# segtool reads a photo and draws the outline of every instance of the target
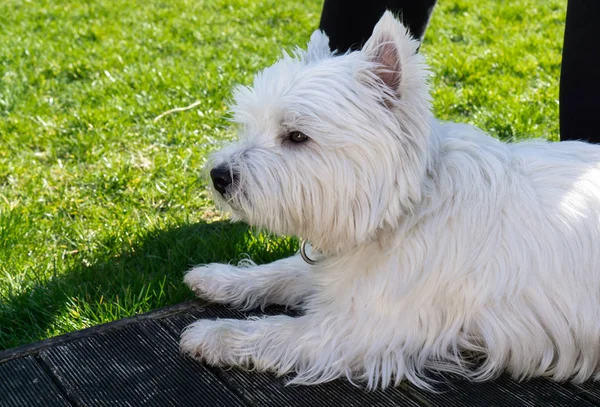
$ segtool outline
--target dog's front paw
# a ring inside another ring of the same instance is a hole
[[[184,278],[184,282],[195,292],[197,296],[206,300],[214,302],[225,303],[235,302],[237,296],[239,291],[236,287],[236,277],[239,273],[237,267],[227,264],[212,263],[207,265],[195,267],[187,272]]]
[[[181,336],[180,345],[180,352],[198,360],[204,361],[212,365],[245,365],[247,358],[235,355],[235,334],[236,330],[235,325],[241,321],[234,320],[200,320],[186,327]]]

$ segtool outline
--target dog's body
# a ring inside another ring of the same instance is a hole
[[[491,378],[506,370],[517,378],[548,374],[557,380],[600,378],[600,147],[578,142],[504,144],[467,125],[438,123],[430,114],[425,77],[426,72],[414,42],[391,14],[386,13],[362,51],[340,56],[330,55],[324,34],[314,33],[307,53],[285,58],[256,78],[254,88],[237,91],[236,120],[243,125],[240,142],[215,154],[215,168],[225,165],[231,176],[226,182],[212,180],[236,216],[275,232],[306,237],[324,255],[312,266],[297,256],[259,267],[249,262],[238,267],[216,264],[195,268],[186,275],[186,283],[205,298],[246,308],[273,303],[303,308],[306,312],[301,317],[276,316],[247,320],[200,320],[183,332],[181,350],[213,364],[248,366],[281,374],[296,372],[295,383],[317,383],[343,376],[362,379],[370,386],[396,384],[404,378],[426,387],[427,370],[453,371],[478,381]]]

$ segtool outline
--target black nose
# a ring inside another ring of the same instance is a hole
[[[232,181],[232,171],[226,166],[221,166],[213,168],[210,172],[210,175],[213,182],[214,187],[220,194],[225,194],[227,187],[231,185]]]

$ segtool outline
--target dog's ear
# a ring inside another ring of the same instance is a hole
[[[329,46],[329,38],[324,32],[319,30],[315,30],[312,34],[309,41],[308,45],[308,49],[303,61],[307,63],[314,62],[320,60],[330,57],[332,53]]]
[[[396,94],[400,93],[404,73],[404,68],[408,59],[417,52],[419,45],[418,41],[412,38],[409,33],[407,28],[398,20],[394,16],[390,11],[386,11],[375,26],[372,36],[367,41],[362,49],[369,59],[376,64],[375,73],[381,80],[385,84]]]

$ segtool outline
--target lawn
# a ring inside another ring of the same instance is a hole
[[[321,0],[304,2],[285,0],[153,0],[35,1],[6,0],[0,6],[0,350],[180,302],[194,297],[181,281],[184,270],[195,264],[216,261],[236,261],[248,255],[261,263],[294,253],[298,242],[260,234],[241,224],[231,224],[214,210],[201,170],[208,154],[234,135],[227,128],[227,101],[233,84],[250,82],[253,73],[278,59],[281,50],[304,44],[319,23]],[[558,140],[558,83],[566,0],[524,0],[519,2],[442,0],[436,9],[422,49],[432,67],[431,85],[436,115],[442,119],[473,123],[503,140],[514,141],[528,136]],[[198,101],[198,107],[153,120],[163,112]]]

